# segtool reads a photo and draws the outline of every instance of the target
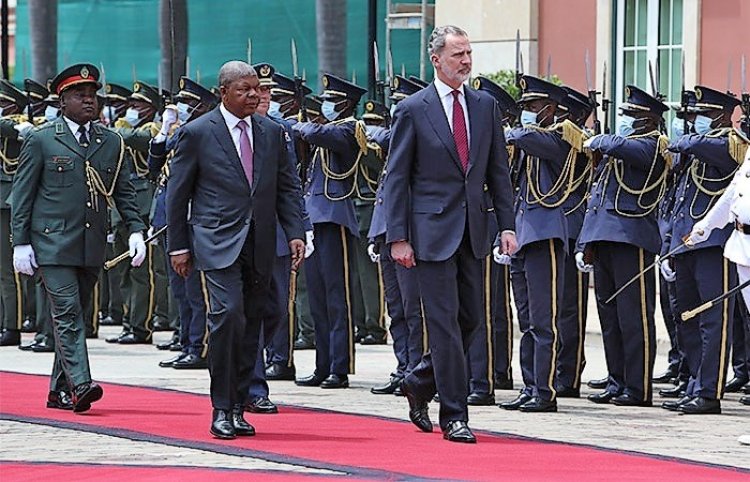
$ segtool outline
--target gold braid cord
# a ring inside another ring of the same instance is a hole
[[[14,175],[18,166],[18,158],[11,158],[7,156],[8,144],[11,140],[8,138],[3,138],[2,147],[0,150],[0,160],[2,163],[2,169],[4,173],[10,176]],[[27,116],[22,114],[14,114],[1,117],[7,119],[17,124],[21,123],[28,120]]]
[[[357,179],[359,171],[359,162],[363,155],[367,154],[368,150],[368,144],[364,122],[349,117],[335,122],[334,125],[338,125],[353,121],[356,122],[355,127],[355,139],[359,148],[359,152],[352,166],[346,171],[339,173],[333,171],[330,166],[330,152],[326,149],[319,147],[316,148],[321,164],[321,169],[325,177],[324,184],[324,193],[327,198],[332,201],[340,201],[349,197],[358,190]],[[344,196],[334,196],[329,193],[329,181],[343,181],[349,178],[353,176],[352,187]]]
[[[89,191],[90,199],[95,210],[99,212],[98,195],[104,196],[110,208],[114,208],[114,203],[112,197],[121,170],[125,149],[123,137],[118,134],[120,146],[118,159],[111,185],[107,188],[98,171],[91,165],[89,160],[85,160],[85,166],[86,180]]]
[[[729,133],[728,138],[729,155],[740,165],[743,163],[749,146],[750,146],[750,141],[742,135],[742,133],[733,128]]]

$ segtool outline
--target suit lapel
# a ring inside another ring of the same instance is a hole
[[[78,142],[65,121],[61,116],[55,122],[55,139],[79,156],[85,159],[86,155],[86,150]]]
[[[267,155],[267,144],[265,141],[266,129],[259,120],[259,116],[253,115],[252,121],[253,137],[254,150],[253,157],[253,184],[251,192],[254,193],[260,177],[261,167]]]
[[[208,115],[211,115],[212,131],[214,136],[236,170],[239,175],[241,175],[241,179],[246,179],[245,173],[227,125],[218,106]]]
[[[460,161],[452,132],[445,113],[441,100],[438,95],[435,85],[432,83],[427,87],[428,91],[428,95],[424,99],[426,104],[425,109],[427,118],[436,134],[450,154],[457,167],[462,170]]]
[[[472,122],[472,114],[476,114],[479,110],[480,96],[474,91],[465,85],[464,89],[467,107],[467,116],[469,119],[470,140],[469,163],[467,170],[467,175],[469,170],[473,167],[478,152],[479,144],[479,122]]]

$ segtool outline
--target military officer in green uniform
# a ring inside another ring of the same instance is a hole
[[[90,301],[104,258],[108,205],[116,205],[129,232],[129,249],[133,265],[138,266],[145,260],[146,250],[142,232],[145,227],[139,214],[128,164],[124,160],[125,147],[121,136],[93,122],[97,114],[96,90],[100,87],[98,70],[91,64],[76,64],[64,70],[54,78],[50,88],[60,96],[62,116],[31,131],[24,142],[11,195],[11,223],[13,235],[13,264],[16,272],[32,275],[38,269],[50,304],[56,340],[55,357],[47,403],[49,408],[85,411],[104,394],[102,388],[92,381],[86,346],[83,307]]]

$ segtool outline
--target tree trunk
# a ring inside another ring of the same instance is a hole
[[[161,73],[160,84],[163,88],[173,92],[177,90],[180,77],[186,74],[186,67],[188,36],[188,9],[186,0],[160,0],[159,13],[159,34],[161,54]]]
[[[57,66],[57,25],[58,21],[57,8],[57,0],[29,0],[28,4],[31,47],[32,79],[43,84],[58,73]]]
[[[322,74],[330,73],[343,78],[349,78],[346,62],[347,29],[346,0],[316,0],[316,18],[318,62],[318,84],[321,85]]]

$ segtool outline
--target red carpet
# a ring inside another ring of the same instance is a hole
[[[280,415],[249,417],[259,433],[256,437],[225,441],[214,440],[208,433],[210,406],[207,396],[140,387],[104,384],[105,396],[91,411],[81,415],[44,408],[48,381],[46,377],[0,372],[0,416],[6,419],[21,420],[174,445],[262,458],[268,460],[343,471],[352,475],[367,478],[431,478],[473,480],[576,481],[608,479],[622,481],[749,481],[750,472],[628,453],[490,434],[478,434],[478,445],[470,446],[443,442],[440,433],[423,434],[407,422],[284,406]]]

